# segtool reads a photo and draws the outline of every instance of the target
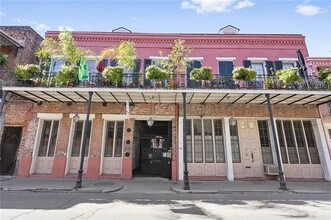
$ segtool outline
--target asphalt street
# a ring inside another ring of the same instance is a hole
[[[63,193],[29,192],[6,192],[2,191],[0,201],[1,220],[42,219],[88,219],[90,220],[99,219],[191,219],[287,219],[292,218],[303,219],[329,219],[331,215],[331,198],[330,194],[326,194],[256,193],[216,194],[178,194],[169,190],[169,192],[157,193],[121,193],[120,191],[116,193]]]

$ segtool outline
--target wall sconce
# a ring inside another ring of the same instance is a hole
[[[76,124],[78,122],[80,118],[78,114],[76,114],[73,116],[73,120]]]
[[[235,120],[232,116],[229,120],[229,124],[232,128],[233,127],[236,125],[236,118]]]
[[[153,121],[152,117],[150,117],[147,119],[147,123],[149,127],[152,127],[154,123],[154,119]]]

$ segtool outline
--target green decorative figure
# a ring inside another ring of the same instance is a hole
[[[79,73],[79,80],[82,81],[88,81],[89,79],[88,67],[86,59],[82,57],[80,60]]]

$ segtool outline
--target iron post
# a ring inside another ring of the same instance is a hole
[[[187,142],[186,137],[187,129],[186,112],[186,93],[182,93],[183,99],[183,145],[184,167],[184,185],[183,189],[186,190],[190,190],[188,175],[187,160]]]

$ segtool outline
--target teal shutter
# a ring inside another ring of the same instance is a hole
[[[146,68],[152,64],[152,60],[150,59],[144,59],[144,70],[146,73]]]
[[[274,72],[274,68],[273,61],[265,61],[267,71],[267,75],[270,76],[272,75],[272,72],[273,70]],[[272,71],[270,70],[272,69]]]
[[[187,76],[187,87],[192,88],[199,87],[200,83],[199,82],[195,80],[191,80],[190,77],[190,73],[193,69],[197,68],[201,68],[202,64],[201,65],[201,61],[197,60],[193,60],[190,65],[191,66],[188,66],[186,70]]]
[[[140,59],[136,59],[135,62],[135,66],[133,72],[135,73],[139,73],[140,72],[141,60]]]
[[[276,72],[281,69],[283,68],[283,66],[282,61],[274,61],[275,67],[275,72]]]
[[[108,59],[103,59],[103,65],[105,69],[108,65]]]
[[[219,75],[223,77],[225,77],[223,76],[229,77],[227,76],[232,77],[233,66],[233,62],[231,61],[219,61]]]
[[[243,66],[246,68],[250,68],[251,66],[251,61],[249,60],[243,60]]]

